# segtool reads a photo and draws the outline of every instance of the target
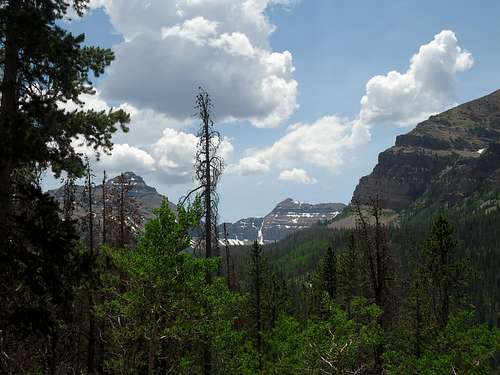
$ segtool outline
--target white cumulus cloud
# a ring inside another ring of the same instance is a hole
[[[104,6],[116,30],[124,35],[124,42],[114,47],[116,61],[112,64],[102,85],[102,92],[106,100],[126,102],[137,108],[149,108],[170,118],[184,120],[192,117],[194,100],[199,85],[211,94],[215,103],[215,115],[219,121],[248,120],[258,127],[275,127],[287,120],[296,108],[298,85],[293,75],[294,70],[292,53],[273,51],[268,38],[275,28],[264,13],[269,6],[292,3],[288,0],[179,0],[167,6],[164,0],[100,0],[93,3],[95,7]]]
[[[293,182],[293,183],[302,184],[314,184],[318,181],[316,179],[309,176],[307,172],[304,169],[294,168],[291,170],[285,170],[281,172],[279,176],[279,180]]]
[[[151,153],[155,160],[159,177],[168,184],[176,184],[187,183],[192,181],[194,173],[194,161],[198,142],[198,138],[194,135],[173,129],[165,129],[162,136],[152,147]],[[230,158],[233,151],[233,147],[229,139],[225,138],[221,142],[219,146],[219,155],[224,159]]]
[[[114,144],[110,154],[105,153],[100,150],[97,152],[92,148],[83,143],[81,139],[76,139],[73,143],[76,151],[88,157],[93,170],[97,172],[106,171],[111,175],[118,174],[125,171],[133,171],[140,174],[151,172],[155,170],[155,161],[149,153],[143,150],[128,144]]]
[[[424,119],[430,115],[441,111],[455,102],[455,86],[457,73],[470,69],[474,62],[472,55],[458,45],[458,40],[454,32],[447,30],[443,30],[435,36],[431,42],[421,46],[418,52],[411,58],[408,70],[403,73],[392,71],[385,75],[378,75],[370,79],[366,85],[366,93],[361,100],[360,119],[366,123],[390,122],[402,125],[414,124]]]
[[[345,150],[358,143],[352,132],[353,125],[350,121],[334,116],[326,116],[311,124],[298,123],[290,127],[287,133],[270,147],[253,151],[251,155],[241,159],[237,165],[232,167],[231,171],[237,171],[242,175],[246,175],[269,171],[272,167],[283,168],[290,168],[296,165],[310,165],[322,167],[335,172],[342,163]]]

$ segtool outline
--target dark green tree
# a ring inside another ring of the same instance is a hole
[[[336,298],[337,292],[337,259],[334,251],[331,246],[327,248],[327,252],[324,258],[322,266],[322,281],[324,290],[328,293],[329,297],[333,300]]]
[[[84,35],[74,36],[63,29],[60,22],[71,5],[79,14],[84,11],[88,0],[5,0],[0,7],[1,80],[0,125],[0,238],[1,277],[3,281],[2,306],[9,306],[2,311],[1,329],[8,339],[3,342],[11,348],[25,348],[24,354],[31,358],[28,362],[13,354],[14,360],[8,364],[8,371],[16,373],[37,372],[39,368],[45,368],[47,373],[54,374],[66,364],[67,359],[59,356],[70,334],[63,329],[71,317],[70,305],[76,289],[91,265],[86,255],[78,251],[73,222],[61,219],[58,206],[49,196],[41,192],[34,172],[49,168],[58,176],[64,171],[73,178],[84,175],[85,168],[82,156],[73,148],[76,139],[88,146],[107,152],[112,148],[111,137],[119,124],[124,131],[129,118],[123,111],[106,111],[82,110],[81,94],[94,94],[91,78],[101,75],[114,58],[110,50],[83,45]],[[67,102],[77,104],[77,110],[65,110]]]
[[[73,143],[77,137],[87,145],[107,151],[112,147],[111,136],[117,129],[116,124],[120,123],[124,131],[129,118],[123,111],[65,110],[64,103],[70,102],[81,104],[80,95],[85,94],[94,94],[90,75],[99,76],[114,58],[112,50],[82,45],[85,35],[74,36],[63,29],[58,21],[63,18],[70,5],[81,13],[85,8],[88,0],[49,0],[43,1],[5,0],[0,8],[0,39],[2,47],[1,71],[0,134],[0,224],[4,233],[14,234],[7,229],[12,227],[12,212],[13,173],[16,169],[31,165],[50,166],[58,176],[63,170],[80,177],[84,172],[83,157],[74,150]],[[9,237],[4,235],[2,241]]]
[[[264,278],[266,270],[265,258],[263,257],[262,248],[255,240],[251,250],[250,286],[251,304],[251,313],[256,342],[256,347],[259,357],[259,367],[262,371],[263,340],[262,340],[264,323],[263,300]]]
[[[456,252],[458,243],[454,235],[454,229],[444,216],[439,215],[434,221],[429,235],[422,251],[422,255],[424,267],[423,271],[427,278],[428,283],[427,287],[431,297],[434,314],[437,323],[440,329],[444,329],[447,325],[449,316],[452,308],[452,300],[454,296],[458,297],[458,293],[461,288],[461,284],[460,280],[465,280],[466,267],[460,269],[460,265],[456,257]]]

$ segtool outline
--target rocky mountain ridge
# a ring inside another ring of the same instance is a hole
[[[319,222],[327,222],[333,220],[346,206],[341,203],[328,203],[312,204],[301,202],[289,198],[279,203],[269,214],[261,218],[248,218],[242,219],[234,223],[226,223],[227,233],[230,244],[235,245],[241,245],[250,243],[257,239],[261,243],[278,241],[284,238],[291,233],[304,228],[307,228]],[[224,238],[223,225],[219,225],[219,234],[220,238]]]
[[[396,211],[400,211],[416,205],[428,205],[438,202],[452,203],[481,192],[483,190],[500,190],[500,89],[488,95],[461,105],[440,114],[433,116],[418,125],[409,133],[398,136],[394,146],[379,154],[378,163],[371,174],[361,178],[353,194],[353,202],[367,203],[370,197],[378,196],[382,208]]]

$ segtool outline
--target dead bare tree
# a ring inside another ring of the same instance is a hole
[[[64,181],[64,185],[63,190],[64,188],[63,205],[63,216],[65,221],[68,221],[72,219],[73,214],[75,206],[75,196],[76,192],[75,177],[68,175]]]
[[[195,159],[195,179],[199,184],[180,200],[183,205],[195,192],[201,192],[202,203],[204,208],[204,228],[203,235],[205,244],[205,256],[209,258],[215,255],[217,235],[218,201],[217,186],[224,167],[224,162],[222,158],[219,154],[219,149],[221,142],[221,136],[219,132],[214,129],[213,114],[213,104],[209,94],[200,87],[200,91],[196,98],[196,114],[201,121],[199,132],[197,134],[199,139]],[[208,279],[211,280],[212,275],[208,274]]]
[[[379,319],[379,323],[385,332],[389,329],[391,313],[390,302],[390,283],[392,280],[392,261],[387,243],[387,228],[382,222],[382,211],[378,197],[371,197],[368,205],[362,206],[357,200],[353,200],[353,204],[356,216],[356,230],[361,248],[367,268],[369,288],[370,293],[374,301],[384,312]],[[383,358],[384,348],[382,344],[375,349],[375,369],[376,373],[382,374],[383,368]]]
[[[199,141],[198,142],[194,165],[195,169],[195,180],[198,182],[198,186],[191,190],[185,197],[181,198],[180,204],[183,205],[195,192],[201,192],[201,198],[204,209],[204,222],[203,235],[205,244],[205,257],[210,258],[215,255],[213,251],[218,252],[218,234],[217,230],[218,208],[218,195],[216,191],[218,183],[224,167],[224,163],[222,158],[219,154],[219,149],[221,142],[221,136],[219,132],[214,129],[213,112],[213,104],[209,94],[204,89],[200,87],[196,100],[195,108],[197,117],[201,120],[200,128],[198,134]],[[205,346],[203,350],[204,362],[204,374],[209,375],[212,371],[212,360],[210,344],[210,337],[207,337]],[[213,276],[211,272],[207,272],[207,282],[211,283]]]
[[[142,218],[139,211],[139,207],[137,202],[130,194],[133,187],[132,181],[122,173],[114,179],[112,181],[113,184],[111,188],[111,200],[112,206],[108,209],[114,211],[111,216],[111,223],[108,221],[114,228],[114,237],[112,244],[119,247],[129,246],[133,239],[133,235],[139,228],[142,221]]]
[[[226,263],[227,283],[228,289],[231,290],[232,288],[231,275],[230,262],[229,243],[227,235],[227,228],[226,223],[223,224],[224,236],[225,253]]]
[[[107,236],[108,224],[111,215],[110,210],[110,206],[108,200],[110,199],[109,194],[109,190],[107,185],[106,170],[103,173],[103,179],[101,188],[102,190],[102,244],[105,245],[108,240]]]

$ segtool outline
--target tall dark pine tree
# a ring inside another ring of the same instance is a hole
[[[255,240],[250,253],[251,258],[250,279],[251,306],[254,324],[254,331],[256,335],[256,347],[259,357],[259,369],[262,370],[262,361],[263,347],[262,343],[263,317],[263,300],[264,268],[264,261],[262,253],[262,247]]]
[[[88,0],[49,0],[43,1],[5,0],[0,8],[0,41],[3,53],[1,63],[0,144],[0,225],[4,234],[1,241],[8,242],[8,233],[12,234],[12,209],[13,173],[16,169],[34,164],[44,167],[50,165],[56,175],[65,170],[76,176],[84,175],[84,166],[80,156],[73,148],[72,140],[78,137],[90,146],[111,149],[111,135],[116,129],[116,124],[120,122],[124,131],[128,116],[122,111],[66,111],[60,104],[70,101],[80,104],[79,95],[93,93],[89,72],[98,77],[113,60],[113,54],[110,50],[87,46],[83,47],[84,35],[74,36],[62,29],[58,20],[62,19],[69,6],[73,6],[78,12],[83,12]]]
[[[323,263],[322,268],[322,279],[324,290],[326,290],[329,296],[332,300],[336,297],[337,291],[337,265],[336,256],[332,247],[329,247]]]
[[[433,223],[430,234],[423,249],[422,254],[425,271],[430,281],[429,290],[431,295],[434,312],[436,320],[440,328],[444,329],[448,323],[448,319],[452,306],[452,295],[458,296],[461,282],[468,277],[464,274],[467,272],[465,266],[459,271],[459,265],[456,259],[456,253],[457,241],[454,235],[454,230],[450,223],[441,214]]]
[[[70,5],[82,13],[88,0],[4,0],[0,7],[1,80],[0,121],[0,250],[1,305],[10,307],[0,312],[0,329],[10,341],[8,345],[13,351],[8,354],[12,361],[7,373],[29,373],[27,361],[16,358],[15,349],[25,346],[30,354],[30,363],[38,363],[47,369],[46,373],[55,374],[64,363],[57,353],[63,344],[60,333],[60,324],[68,317],[59,313],[69,303],[81,275],[75,245],[76,235],[72,223],[61,220],[58,205],[42,192],[33,179],[15,177],[27,170],[26,177],[33,168],[50,168],[59,176],[63,170],[76,177],[83,177],[85,169],[82,157],[73,147],[73,140],[77,138],[89,146],[108,150],[112,147],[111,137],[119,122],[124,130],[129,118],[123,111],[66,111],[61,104],[70,101],[81,105],[80,95],[94,93],[90,79],[91,75],[99,76],[114,58],[111,50],[82,45],[84,41],[84,35],[74,36],[63,29],[61,20]],[[23,333],[21,327],[32,327]]]
[[[347,249],[339,255],[339,259],[337,272],[338,278],[338,293],[342,302],[346,310],[350,319],[352,316],[352,303],[353,299],[359,292],[359,282],[361,270],[359,259],[358,248],[354,234],[352,232],[349,239],[349,245]]]

